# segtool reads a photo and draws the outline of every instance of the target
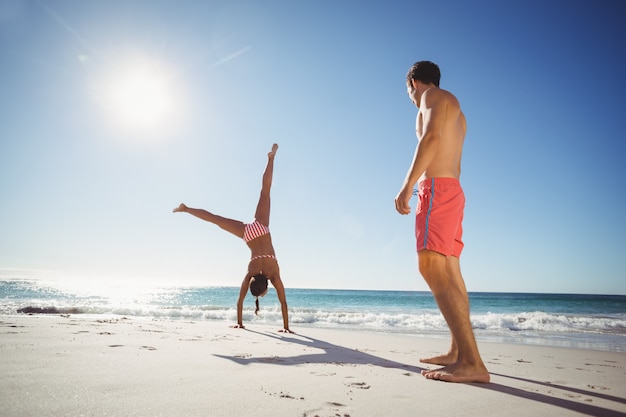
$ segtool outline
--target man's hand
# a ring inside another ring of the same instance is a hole
[[[403,187],[398,194],[395,199],[395,205],[396,209],[400,214],[405,215],[410,214],[411,210],[410,204],[410,200],[412,195],[412,190],[406,187]]]

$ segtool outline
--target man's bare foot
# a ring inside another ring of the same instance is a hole
[[[178,206],[178,207],[173,209],[173,212],[185,212],[187,209],[186,205],[182,203]]]
[[[291,330],[287,329],[281,329],[283,330],[278,330],[279,333],[286,333],[295,334],[295,332]]]
[[[448,382],[465,383],[470,382],[489,383],[490,379],[489,371],[483,366],[464,366],[458,363],[449,365],[439,369],[433,370],[426,370],[422,371],[422,375],[428,379],[438,380]]]
[[[453,364],[457,361],[457,354],[449,352],[449,353],[441,355],[428,358],[419,358],[420,362],[425,363],[445,366]]]
[[[277,144],[273,144],[271,151],[268,153],[268,157],[273,158],[277,152],[278,146]]]

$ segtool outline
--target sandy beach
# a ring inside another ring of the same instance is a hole
[[[454,384],[424,379],[419,372],[432,366],[419,363],[418,358],[442,352],[447,348],[448,340],[414,335],[293,327],[297,334],[281,334],[274,327],[250,324],[245,330],[229,328],[225,322],[159,320],[79,315],[0,315],[0,394],[1,414],[6,417],[49,416],[287,416],[312,417],[437,416],[443,415],[464,416],[626,416],[626,354],[621,353],[486,342],[480,342],[479,346],[492,378],[491,384]]]

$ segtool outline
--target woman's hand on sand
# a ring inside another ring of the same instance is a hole
[[[185,204],[181,203],[178,207],[173,209],[173,211],[174,213],[179,212],[185,212],[187,210],[187,206]]]

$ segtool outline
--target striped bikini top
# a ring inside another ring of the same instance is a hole
[[[254,239],[255,239],[264,235],[269,234],[269,228],[258,221],[256,219],[253,223],[245,224],[243,240],[247,243]]]

